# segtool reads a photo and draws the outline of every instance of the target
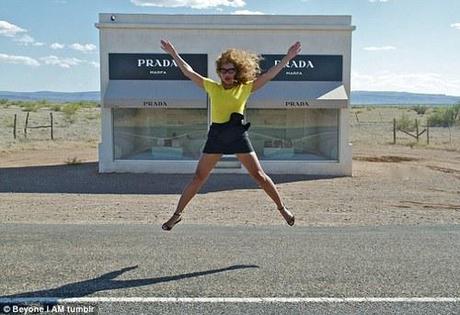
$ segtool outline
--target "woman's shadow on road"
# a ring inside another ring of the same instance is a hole
[[[33,291],[9,295],[0,296],[0,306],[10,304],[26,306],[30,303],[40,303],[45,306],[60,304],[58,299],[67,298],[74,298],[87,296],[99,291],[103,291],[128,288],[151,285],[191,278],[219,273],[251,268],[260,268],[256,265],[233,265],[228,267],[168,276],[126,280],[115,280],[115,278],[126,272],[137,268],[139,266],[136,265],[104,274],[96,278],[67,284],[56,288]]]

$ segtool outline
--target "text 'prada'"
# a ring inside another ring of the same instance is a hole
[[[306,68],[306,69],[310,68],[314,68],[314,67],[313,63],[309,60],[305,61],[306,60],[292,60],[288,62],[285,67],[288,68]],[[274,61],[275,65],[276,65],[281,62],[280,60],[276,60]]]
[[[145,101],[143,102],[144,106],[149,106],[162,107],[166,107],[168,106],[166,102],[164,101]]]
[[[308,102],[306,101],[286,101],[285,104],[286,108],[288,106],[302,107],[303,106],[309,106]]]
[[[138,67],[144,66],[147,67],[178,67],[178,66],[175,61],[176,60],[164,59],[138,59]]]

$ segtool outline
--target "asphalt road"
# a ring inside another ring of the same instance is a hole
[[[460,225],[423,226],[333,227],[322,228],[277,226],[220,226],[190,225],[179,223],[172,232],[164,232],[157,225],[84,225],[0,224],[0,307],[18,305],[33,305],[19,299],[48,299],[36,306],[45,306],[59,298],[120,298],[116,301],[58,303],[62,305],[94,306],[96,311],[88,314],[349,314],[460,314]],[[155,302],[154,297],[207,298],[242,298],[234,302],[213,300],[213,302]],[[456,301],[350,301],[349,298],[451,298]],[[320,298],[344,298],[344,302],[315,302],[307,299]],[[243,298],[281,298],[273,301],[244,301]],[[129,297],[154,299],[149,301],[125,301]],[[293,298],[305,298],[296,302]]]

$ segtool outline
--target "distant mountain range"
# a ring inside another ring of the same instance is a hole
[[[447,105],[460,103],[460,96],[451,96],[440,94],[425,94],[402,92],[393,92],[361,91],[351,91],[351,105],[358,105],[366,104],[373,105],[378,104],[385,105],[396,104],[400,105],[411,104],[411,105],[418,104],[431,105],[429,104],[438,105]]]
[[[387,92],[365,91],[351,91],[351,105],[407,105],[421,104],[428,105],[444,105],[460,103],[460,96],[451,96],[439,94],[422,94],[403,92]],[[57,92],[49,91],[27,92],[18,92],[0,91],[0,99],[19,100],[46,100],[50,102],[63,102],[86,101],[100,101],[100,91],[76,92]]]
[[[46,100],[50,102],[62,102],[85,101],[100,101],[100,91],[76,92],[58,92],[48,91],[26,92],[20,92],[0,91],[0,99],[19,100]]]

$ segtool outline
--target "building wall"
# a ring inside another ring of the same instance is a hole
[[[354,28],[351,24],[351,16],[243,16],[201,15],[197,16],[179,15],[152,15],[114,14],[115,21],[110,20],[111,14],[100,14],[99,21],[96,25],[100,30],[100,50],[101,96],[104,95],[108,82],[108,53],[164,53],[160,47],[160,39],[166,39],[172,42],[179,53],[208,53],[208,77],[219,80],[215,70],[215,61],[222,51],[232,47],[245,49],[260,54],[285,54],[292,43],[298,40],[303,44],[301,54],[324,54],[343,55],[343,83],[348,95],[350,95],[351,41],[351,33]],[[351,146],[349,142],[348,108],[341,108],[339,116],[340,123],[339,140],[339,163],[308,161],[302,167],[297,163],[267,161],[262,164],[267,171],[274,173],[298,173],[351,175]],[[101,113],[102,120],[101,133],[103,141],[99,147],[100,172],[117,171],[137,171],[168,172],[172,169],[176,172],[193,172],[196,166],[194,162],[176,163],[176,167],[168,167],[168,162],[162,163],[155,161],[134,162],[137,166],[129,165],[129,161],[112,161],[112,112],[102,104]]]

